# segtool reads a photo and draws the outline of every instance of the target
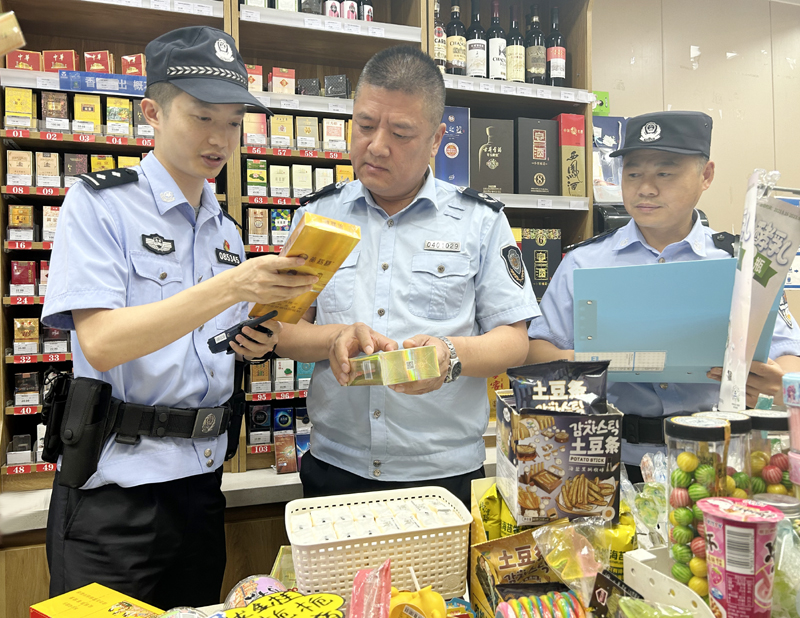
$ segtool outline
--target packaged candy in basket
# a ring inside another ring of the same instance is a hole
[[[282,592],[287,590],[283,583],[267,575],[254,575],[246,578],[237,583],[227,596],[224,603],[224,609],[243,608],[260,598],[276,592]]]
[[[496,611],[496,618],[523,618],[539,616],[554,618],[585,618],[587,613],[572,590],[563,592],[549,592],[540,596],[533,596],[510,599],[499,604]]]
[[[665,434],[667,438],[670,485],[669,504],[669,539],[673,563],[672,574],[677,581],[687,585],[703,598],[708,594],[707,569],[705,554],[703,514],[697,505],[698,501],[711,496],[727,496],[726,477],[727,458],[731,429],[728,421],[692,416],[668,418],[665,422]]]
[[[663,605],[655,602],[642,600],[629,597],[621,597],[618,602],[620,613],[620,618],[691,618],[693,612],[671,606]]]
[[[726,487],[726,495],[744,499],[752,496],[751,477],[750,435],[752,428],[751,418],[745,414],[734,412],[702,412],[692,415],[697,417],[708,418],[728,421],[731,427],[727,463],[727,475],[725,479]]]
[[[392,590],[391,583],[391,560],[386,560],[382,566],[377,569],[366,569],[358,571],[354,579],[350,605],[350,618],[389,618],[390,602]]]

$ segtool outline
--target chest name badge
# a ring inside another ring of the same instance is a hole
[[[216,255],[218,262],[224,264],[228,264],[236,266],[240,264],[241,262],[240,256],[232,252],[219,249],[215,249]]]
[[[424,250],[429,251],[457,252],[461,252],[461,242],[457,241],[431,240],[426,240],[424,243]]]
[[[165,238],[157,234],[152,234],[148,235],[142,234],[142,245],[150,251],[159,255],[166,255],[175,251],[175,245],[174,240],[165,239]]]

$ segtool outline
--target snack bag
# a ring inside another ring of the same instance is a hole
[[[391,560],[387,560],[377,570],[366,569],[358,571],[354,579],[351,597],[349,618],[388,618],[389,614],[392,590],[391,585]]]
[[[585,414],[605,414],[607,410],[607,374],[609,361],[586,362],[554,361],[509,369],[507,373],[509,378],[519,412],[543,411]]]
[[[488,541],[494,540],[501,537],[501,499],[498,493],[496,484],[493,484],[490,488],[479,501],[478,505]]]
[[[690,618],[694,615],[690,611],[649,601],[641,600],[629,597],[621,597],[618,601],[620,618]]]

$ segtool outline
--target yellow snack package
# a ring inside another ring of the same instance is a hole
[[[636,527],[634,519],[626,502],[621,501],[620,516],[618,524],[606,530],[607,540],[607,544],[610,544],[610,562],[608,570],[620,579],[624,579],[623,556],[624,553],[638,548],[636,533]]]
[[[501,513],[501,499],[497,491],[496,483],[491,486],[491,487],[478,502],[481,517],[487,536],[487,540],[491,541],[501,537],[500,521]]]

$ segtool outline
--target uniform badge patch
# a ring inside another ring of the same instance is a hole
[[[520,250],[516,245],[509,245],[502,248],[501,253],[511,279],[522,289],[525,283],[525,271]]]
[[[642,128],[640,135],[640,141],[645,142],[650,142],[657,141],[661,136],[661,127],[657,123],[653,122],[647,122]]]
[[[142,243],[145,248],[154,253],[161,255],[166,255],[175,251],[175,247],[174,240],[169,240],[157,234],[152,234],[148,235],[142,234]]]
[[[786,324],[788,328],[793,329],[793,318],[789,310],[788,300],[784,292],[779,304],[779,314]]]
[[[218,262],[224,264],[228,264],[232,265],[237,266],[242,263],[239,255],[229,251],[220,249],[215,249],[216,254]]]

